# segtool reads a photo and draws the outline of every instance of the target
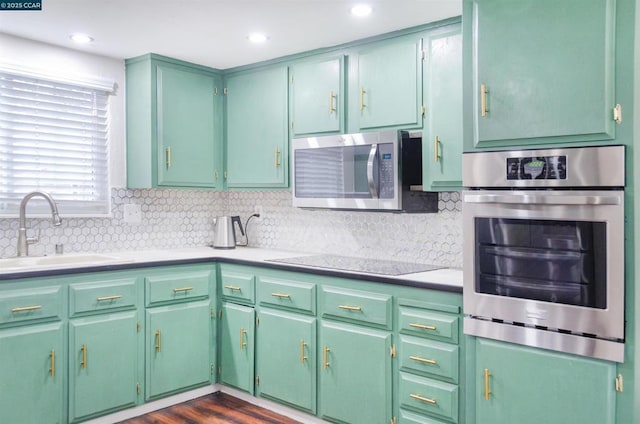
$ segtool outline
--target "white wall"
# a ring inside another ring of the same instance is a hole
[[[71,74],[75,76],[104,79],[112,81],[116,84],[116,91],[110,99],[110,182],[112,187],[126,187],[125,142],[125,75],[124,60],[110,58],[81,51],[68,49],[0,33],[0,61],[15,65],[21,65],[33,70],[46,72]]]

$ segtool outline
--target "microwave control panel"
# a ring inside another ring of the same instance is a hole
[[[394,199],[394,174],[395,162],[393,144],[391,143],[378,144],[379,182],[379,198],[386,199]]]
[[[506,172],[507,180],[567,180],[567,157],[563,155],[560,156],[547,156],[525,157],[508,157],[506,160]]]

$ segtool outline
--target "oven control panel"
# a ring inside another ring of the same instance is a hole
[[[506,172],[507,180],[567,180],[567,158],[564,154],[557,156],[542,156],[520,157],[506,157]]]

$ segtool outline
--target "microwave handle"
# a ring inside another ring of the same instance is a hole
[[[373,199],[378,199],[378,191],[375,185],[374,174],[374,164],[376,159],[378,148],[378,144],[372,144],[371,147],[367,163],[367,178],[370,192]]]
[[[462,202],[471,203],[513,204],[568,205],[620,205],[620,198],[616,196],[598,195],[572,195],[556,196],[534,195],[520,195],[510,194],[506,195],[488,194],[465,194]]]

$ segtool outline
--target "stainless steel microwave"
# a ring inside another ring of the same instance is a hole
[[[438,204],[437,193],[422,192],[422,141],[420,132],[411,133],[404,131],[389,130],[386,131],[298,138],[292,140],[293,200],[293,207],[312,208],[356,209],[384,211],[420,212],[437,212]]]

